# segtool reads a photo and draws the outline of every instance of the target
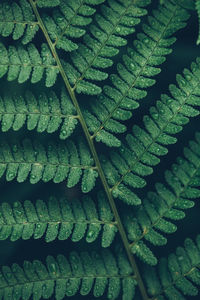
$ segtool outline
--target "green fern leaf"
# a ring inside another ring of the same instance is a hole
[[[120,251],[115,257],[109,250],[105,250],[100,254],[93,252],[92,253],[84,252],[78,253],[74,251],[69,254],[69,258],[67,259],[62,255],[58,255],[56,259],[51,256],[46,257],[46,266],[38,260],[33,261],[33,263],[25,261],[22,268],[17,264],[13,264],[11,267],[3,266],[0,274],[1,280],[0,290],[1,300],[7,300],[12,295],[16,294],[24,299],[29,299],[32,295],[34,300],[42,298],[49,299],[55,292],[55,298],[60,300],[67,296],[72,296],[80,292],[81,295],[88,295],[92,289],[93,291],[93,295],[96,297],[103,296],[107,287],[107,298],[113,300],[117,298],[121,290],[124,295],[123,299],[133,299],[135,292],[135,281],[131,275],[131,269],[122,251]]]
[[[51,180],[55,183],[61,182],[67,178],[67,187],[74,187],[80,180],[82,174],[83,174],[82,185],[84,193],[90,191],[84,189],[84,182],[88,174],[88,169],[94,169],[89,174],[93,173],[95,178],[97,177],[97,172],[93,166],[93,161],[87,148],[85,147],[81,148],[84,143],[80,140],[76,146],[73,141],[68,141],[67,146],[63,143],[56,144],[51,142],[44,146],[37,141],[32,142],[27,139],[20,143],[12,141],[9,145],[6,141],[1,141],[0,158],[0,178],[6,172],[6,180],[10,181],[16,178],[18,182],[22,182],[26,180],[28,176],[31,183],[36,183],[40,180],[47,182]],[[88,165],[83,164],[87,161]],[[94,186],[90,185],[91,189]]]
[[[0,3],[0,35],[4,37],[9,37],[12,33],[12,38],[15,40],[21,39],[22,44],[26,44],[30,42],[31,42],[39,28],[38,23],[37,23],[31,7],[29,3],[25,0],[19,0],[19,4],[13,1],[11,4],[9,1],[2,1],[2,3]]]
[[[71,55],[71,63],[70,61],[66,63],[66,73],[72,86],[78,93],[91,94],[91,95],[100,94],[101,90],[98,86],[95,88],[96,84],[92,87],[84,81],[84,89],[83,86],[83,79],[95,81],[101,81],[106,79],[108,75],[104,70],[113,64],[112,57],[116,55],[119,51],[118,48],[127,44],[125,37],[135,31],[134,26],[140,22],[139,18],[145,14],[147,10],[140,8],[149,4],[149,0],[143,1],[134,1],[109,0],[107,4],[101,6],[101,13],[95,15],[95,21],[89,26],[89,32],[83,38],[84,43],[80,44],[77,51],[74,51]],[[72,79],[71,73],[74,75]],[[101,71],[97,69],[104,69]]]
[[[0,96],[0,110],[1,130],[4,132],[8,131],[11,128],[16,131],[20,129],[26,121],[28,131],[37,128],[37,132],[42,132],[47,131],[48,133],[52,133],[56,131],[60,126],[60,139],[65,139],[69,137],[73,132],[78,123],[75,109],[70,100],[67,94],[66,90],[62,89],[60,100],[53,90],[47,93],[43,93],[35,96],[31,91],[26,91],[24,99],[21,95],[13,94],[8,94],[1,98]]]
[[[149,192],[146,199],[143,202],[143,204],[137,212],[125,213],[124,222],[128,232],[132,250],[134,251],[138,244],[144,244],[144,239],[155,246],[162,246],[167,243],[167,239],[160,233],[170,234],[175,232],[177,228],[171,221],[181,220],[185,217],[185,213],[182,210],[188,209],[194,206],[192,199],[200,197],[200,193],[199,189],[200,183],[200,164],[199,160],[200,152],[200,135],[196,133],[196,141],[191,141],[189,144],[190,147],[184,149],[185,159],[179,157],[177,160],[177,164],[173,164],[171,171],[166,171],[165,173],[166,181],[168,186],[160,183],[156,183],[156,192]],[[157,262],[154,257],[153,253],[144,255],[140,254],[138,249],[137,255],[148,264],[153,265]],[[147,244],[145,247],[148,248]]]
[[[74,1],[70,0],[70,1],[61,0],[60,3],[59,8],[52,11],[52,17],[48,14],[43,14],[42,19],[53,42],[56,48],[65,50],[66,51],[72,51],[76,50],[79,46],[76,41],[76,40],[84,35],[86,31],[84,28],[92,22],[91,16],[97,11],[91,6],[99,4],[106,0],[96,1]],[[44,1],[44,5],[46,5],[48,1]],[[51,3],[53,2],[49,1]]]
[[[55,7],[61,4],[60,1],[61,0],[52,0],[54,1],[50,0],[37,0],[36,4],[37,4],[38,7],[42,8],[51,7]]]
[[[190,24],[188,10],[198,9],[198,0],[169,0],[163,1],[137,0],[1,0],[0,5],[0,81],[1,85],[0,104],[0,179],[1,193],[0,214],[0,257],[2,266],[0,270],[0,300],[27,300],[52,299],[61,300],[74,295],[121,300],[189,300],[191,296],[197,296],[200,284],[200,235],[194,242],[188,237],[183,248],[179,247],[175,254],[170,254],[168,258],[160,259],[159,247],[165,248],[170,233],[176,240],[176,230],[189,209],[200,196],[200,132],[195,137],[184,150],[183,158],[178,157],[171,169],[161,173],[166,179],[158,181],[160,170],[156,167],[167,152],[176,148],[177,137],[183,137],[181,132],[191,119],[199,116],[200,94],[200,57],[192,64],[190,70],[184,68],[183,75],[177,75],[177,83],[169,86],[169,95],[162,94],[159,101],[154,101],[155,89],[151,89],[146,106],[142,106],[137,117],[132,119],[133,110],[139,107],[140,100],[146,97],[148,89],[155,84],[155,78],[161,71],[160,65],[166,60],[166,56],[171,53],[177,31]],[[13,260],[12,255],[22,254],[22,249],[26,249],[23,259],[32,258],[35,248],[39,253],[38,259],[32,263],[25,261],[22,267],[17,264],[3,266],[6,260]],[[68,259],[59,254],[56,259],[48,255],[45,264],[43,254],[51,250],[55,252],[58,247],[68,253]],[[147,185],[145,178],[155,170],[154,174]],[[138,33],[134,30],[144,17]],[[149,188],[155,182],[155,190],[149,193]],[[194,128],[191,121],[188,136]],[[163,80],[161,75],[158,93]],[[185,54],[185,48],[177,53]],[[140,120],[144,111],[143,121]],[[43,247],[47,242],[49,247]]]
[[[110,75],[111,86],[104,86],[103,91],[97,98],[93,100],[90,106],[90,113],[95,121],[96,126],[90,130],[95,141],[101,141],[109,146],[120,146],[120,142],[112,133],[123,133],[127,128],[119,122],[132,118],[132,111],[139,107],[138,100],[144,98],[147,93],[145,89],[155,84],[154,76],[160,73],[161,69],[157,67],[165,61],[165,56],[171,53],[170,46],[175,42],[176,38],[170,36],[176,32],[176,31],[184,27],[189,16],[186,10],[182,9],[178,4],[174,5],[169,1],[165,1],[164,5],[153,12],[153,16],[148,18],[148,24],[143,24],[143,32],[137,35],[137,40],[134,41],[134,49],[128,49],[127,53],[123,57],[123,63],[117,64],[117,74]],[[86,114],[85,119],[90,128],[90,121],[91,117]],[[110,132],[105,136],[105,130]]]
[[[173,84],[169,86],[171,97],[162,94],[161,101],[157,101],[156,107],[150,107],[150,116],[144,116],[143,120],[145,128],[145,130],[137,126],[133,126],[133,135],[129,134],[126,137],[126,144],[122,145],[119,150],[113,151],[110,155],[110,161],[103,162],[103,166],[108,182],[112,189],[113,196],[120,199],[129,204],[133,205],[137,205],[141,204],[141,201],[135,193],[130,189],[144,187],[145,182],[141,177],[149,175],[153,172],[152,167],[158,164],[160,160],[159,157],[167,154],[167,150],[166,146],[170,144],[174,144],[177,140],[173,135],[179,132],[183,129],[183,126],[189,122],[189,117],[194,117],[199,115],[199,111],[194,107],[199,106],[200,102],[199,77],[200,79],[199,67],[200,59],[197,59],[197,62],[191,65],[192,72],[186,69],[184,71],[184,77],[180,75],[177,75],[177,81],[179,88]]]
[[[144,273],[148,288],[148,292],[150,296],[157,297],[163,297],[160,295],[165,295],[169,300],[176,299],[187,299],[183,296],[195,296],[198,294],[198,290],[197,286],[200,286],[200,281],[199,279],[200,275],[199,271],[200,257],[200,236],[197,236],[196,241],[196,245],[190,238],[186,239],[184,244],[184,248],[178,247],[175,254],[171,254],[166,258],[161,259],[157,268],[156,269],[145,267],[145,273]],[[162,299],[164,298],[157,298]]]
[[[82,198],[80,202],[77,198],[72,201],[63,198],[58,200],[52,196],[46,204],[43,200],[37,200],[34,205],[31,201],[26,200],[22,203],[18,201],[13,203],[12,207],[7,203],[2,203],[0,207],[0,240],[6,240],[9,236],[11,241],[15,241],[21,238],[25,240],[32,238],[38,239],[45,235],[46,242],[51,242],[57,238],[60,240],[65,240],[70,237],[73,242],[76,242],[85,237],[86,241],[89,243],[94,242],[102,232],[101,242],[103,247],[109,247],[113,240],[117,231],[117,228],[113,221],[113,216],[103,193],[98,193],[98,212],[93,200],[89,197]]]
[[[177,2],[183,7],[187,9],[189,9],[194,10],[195,8],[195,1],[185,0],[178,0]]]
[[[45,83],[47,87],[53,86],[56,80],[59,71],[57,65],[56,67],[55,61],[47,45],[48,44],[42,44],[41,55],[38,51],[34,44],[28,44],[27,48],[20,46],[16,47],[12,46],[9,46],[8,49],[0,42],[0,79],[7,73],[7,80],[10,81],[17,79],[19,83],[23,83],[27,81],[30,77],[32,83],[36,83],[40,81],[43,76],[44,70],[46,70],[46,81]]]

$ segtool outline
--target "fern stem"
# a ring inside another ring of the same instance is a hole
[[[83,116],[77,100],[75,94],[70,85],[67,77],[64,70],[57,53],[55,46],[52,42],[42,20],[38,11],[36,5],[35,1],[29,0],[38,21],[40,27],[45,37],[58,66],[62,77],[66,87],[69,93],[73,103],[79,116],[79,119],[93,157],[95,161],[96,166],[98,170],[100,178],[107,196],[117,224],[119,232],[127,254],[130,263],[132,268],[140,290],[143,300],[147,300],[149,299],[147,295],[146,290],[134,257],[131,252],[127,236],[119,215],[113,198],[108,184],[101,165],[98,156],[97,152],[95,148],[93,140],[90,134]]]

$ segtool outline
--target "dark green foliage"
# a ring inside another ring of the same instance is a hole
[[[167,68],[166,58],[176,46],[176,33],[187,26],[191,10],[199,10],[199,1],[181,0],[150,1],[144,0],[1,0],[0,5],[0,183],[2,189],[0,207],[0,253],[2,257],[1,245],[7,242],[18,244],[22,267],[15,263],[8,267],[3,265],[0,269],[0,300],[27,300],[52,299],[59,300],[82,296],[104,299],[129,300],[188,300],[197,295],[200,283],[200,235],[194,243],[189,237],[185,240],[184,248],[178,247],[175,254],[167,253],[168,236],[176,232],[182,219],[183,231],[189,228],[186,215],[200,197],[200,133],[190,132],[190,141],[176,161],[170,157],[170,166],[163,172],[156,167],[167,153],[176,149],[174,145],[182,137],[181,133],[194,117],[199,117],[200,95],[200,58],[191,64],[190,69],[184,69],[169,86],[169,93],[161,94],[159,101],[154,101],[153,86],[162,67]],[[147,96],[147,89],[151,90],[146,101],[147,109],[142,105],[138,111],[142,116],[144,109],[147,113],[141,118],[135,114],[142,100]],[[26,261],[24,255],[31,257],[36,249],[39,257],[32,262]],[[168,258],[162,258],[156,247],[163,247]],[[14,186],[9,195],[3,195],[8,186]],[[135,33],[136,27],[141,21],[140,32]],[[54,258],[51,253],[63,253]],[[152,192],[149,188],[149,184],[156,187]],[[7,260],[12,261],[8,251]],[[14,252],[16,248],[9,247]]]
[[[173,144],[178,140],[173,136],[181,131],[185,125],[189,122],[189,118],[199,115],[199,111],[195,108],[200,105],[200,73],[199,69],[200,61],[198,58],[196,63],[192,63],[191,67],[191,71],[185,69],[183,73],[184,77],[178,74],[177,79],[178,87],[174,85],[169,86],[171,96],[161,95],[161,101],[157,101],[155,107],[151,107],[149,116],[144,116],[143,121],[144,125],[144,129],[136,125],[132,129],[132,134],[126,135],[126,142],[116,151],[111,151],[109,159],[102,158],[102,165],[112,191],[113,196],[120,199],[129,204],[136,205],[140,205],[141,201],[136,194],[132,192],[132,188],[142,188],[145,184],[143,177],[152,174],[154,168],[160,161],[159,157],[167,154],[167,145]]]
[[[96,178],[99,175],[93,166],[93,160],[83,142],[84,141],[79,140],[77,145],[72,141],[68,141],[67,145],[61,142],[58,144],[51,142],[45,143],[45,145],[41,144],[37,140],[33,141],[26,139],[20,142],[19,141],[7,143],[6,141],[0,141],[0,178],[6,172],[6,180],[11,182],[15,177],[18,182],[23,182],[29,177],[30,182],[34,184],[41,180],[47,182],[51,180],[55,183],[59,183],[66,179],[67,179],[67,187],[73,187],[79,182],[82,174],[82,192],[89,192],[94,186]]]
[[[16,131],[18,130],[26,123],[28,130],[34,130],[36,127],[38,132],[42,132],[46,131],[49,133],[53,133],[59,129],[60,133],[59,135],[60,139],[65,139],[69,137],[73,132],[78,122],[77,120],[76,111],[70,100],[64,88],[59,96],[52,90],[45,93],[37,94],[36,96],[29,90],[24,93],[26,97],[23,97],[19,94],[10,94],[8,93],[3,96],[3,98],[0,97],[0,112],[1,128],[3,132],[7,131],[11,128]]]
[[[186,296],[196,296],[198,293],[198,287],[200,284],[200,273],[199,269],[200,261],[200,237],[198,234],[195,244],[190,238],[186,239],[184,244],[184,248],[180,247],[176,248],[176,253],[170,254],[168,258],[161,259],[158,265],[155,269],[151,268],[145,268],[145,278],[147,283],[148,289],[149,294],[157,299],[181,300],[190,299]],[[166,298],[164,298],[159,294],[164,294]]]
[[[125,258],[121,252],[119,252],[116,258],[109,250],[105,250],[100,254],[93,252],[82,252],[78,253],[74,251],[70,253],[68,260],[64,255],[59,255],[55,258],[51,256],[46,257],[46,266],[38,260],[32,261],[34,262],[25,261],[22,268],[17,264],[13,264],[11,267],[3,266],[0,274],[0,284],[1,290],[0,297],[2,300],[7,299],[14,299],[14,295],[18,295],[22,300],[29,299],[33,294],[33,299],[49,299],[55,292],[55,299],[58,300],[64,299],[65,296],[73,296],[78,292],[84,296],[89,294],[92,289],[93,296],[98,297],[104,294],[104,293],[107,288],[107,297],[110,299],[116,299],[122,289],[124,295],[123,300],[131,299],[134,295],[136,281],[131,276],[127,278],[127,275],[131,275],[131,268],[126,262]]]
[[[135,213],[133,210],[128,216],[124,216],[124,220],[131,243],[131,247],[132,251],[148,264],[155,265],[157,261],[150,249],[145,244],[145,240],[156,246],[161,246],[167,244],[167,238],[162,234],[170,234],[175,232],[177,228],[172,221],[182,220],[185,216],[183,210],[188,209],[194,206],[194,202],[193,199],[200,197],[200,135],[199,132],[196,136],[196,140],[189,143],[189,148],[184,148],[184,158],[179,157],[176,164],[173,164],[172,169],[165,172],[166,184],[157,183],[155,187],[157,192],[148,192],[147,196],[139,210]]]
[[[60,0],[53,0],[55,1],[47,0],[38,0],[37,3],[38,7],[42,8],[43,7],[54,7],[60,4],[61,4]]]
[[[155,84],[154,76],[160,73],[161,69],[157,67],[165,61],[165,56],[171,53],[170,46],[177,40],[170,35],[186,25],[185,21],[189,18],[188,13],[177,5],[172,5],[166,0],[163,6],[153,12],[153,16],[148,16],[148,23],[143,25],[143,32],[137,34],[137,38],[133,44],[133,48],[128,48],[126,53],[122,58],[122,63],[117,64],[117,74],[110,75],[110,86],[105,85],[101,94],[90,105],[91,113],[86,112],[85,117],[87,124],[96,141],[101,141],[105,143],[109,146],[120,146],[120,141],[112,133],[122,133],[126,131],[126,127],[120,122],[130,119],[132,115],[132,111],[139,107],[138,101],[144,98],[147,94],[145,89]],[[96,124],[91,127],[91,123]]]
[[[11,45],[7,48],[0,42],[0,78],[7,74],[7,80],[10,81],[17,79],[19,83],[23,83],[29,79],[31,79],[31,83],[35,83],[39,82],[42,78],[45,70],[46,79],[45,83],[46,87],[50,87],[54,85],[56,79],[59,72],[58,68],[55,63],[55,61],[49,49],[47,44],[41,44],[41,55],[38,51],[34,44],[29,44],[26,48],[22,46],[15,47]]]
[[[12,3],[5,1],[1,1],[0,6],[0,36],[7,37],[11,35],[14,40],[21,39],[22,44],[27,44],[31,42],[39,28],[34,14],[30,5],[27,0],[19,0],[19,2],[12,1]]]
[[[134,32],[135,31],[133,26],[139,23],[141,19],[137,18],[146,14],[146,10],[139,8],[142,6],[149,4],[149,0],[144,1],[140,5],[140,1],[136,1],[136,3],[130,0],[126,1],[116,0],[118,1],[109,0],[107,4],[101,6],[101,14],[96,14],[93,22],[89,28],[89,32],[84,37],[84,43],[79,45],[78,50],[73,52],[71,55],[72,64],[66,63],[66,72],[69,78],[70,83],[72,84],[78,93],[94,94],[98,94],[102,91],[98,86],[94,85],[90,87],[89,83],[87,81],[83,81],[83,78],[90,80],[101,81],[106,79],[109,75],[104,71],[97,70],[100,68],[104,70],[113,64],[111,58],[119,53],[118,47],[124,46],[128,43],[124,37]]]
[[[94,1],[86,1],[88,0],[80,1],[75,1],[71,0],[66,2],[65,0],[58,0],[59,8],[52,10],[52,16],[45,14],[42,15],[42,19],[52,40],[55,44],[58,49],[62,49],[66,51],[71,51],[75,50],[79,47],[78,44],[70,40],[76,39],[81,37],[85,34],[86,30],[83,28],[92,22],[91,16],[95,13],[96,9],[92,6],[102,3],[106,0]],[[40,7],[51,6],[56,6],[56,3],[50,0],[48,1],[45,0],[37,2]]]
[[[98,208],[96,208],[93,200],[86,196],[80,201],[77,199],[61,199],[57,200],[55,197],[51,197],[47,203],[41,200],[37,200],[35,204],[27,200],[22,204],[15,201],[12,208],[8,203],[2,203],[0,207],[0,241],[10,237],[11,241],[15,241],[21,238],[25,240],[32,238],[38,239],[45,235],[45,241],[50,242],[57,238],[60,240],[65,240],[70,237],[73,242],[77,242],[84,237],[88,243],[95,241],[102,230],[102,234],[101,241],[102,247],[109,247],[117,231],[117,228],[113,221],[113,216],[103,193],[98,193]]]

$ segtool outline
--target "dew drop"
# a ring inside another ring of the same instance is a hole
[[[152,117],[156,120],[157,120],[159,116],[158,113],[152,113]]]
[[[116,32],[120,32],[120,30],[121,30],[119,26],[116,27]]]
[[[182,78],[180,82],[184,87],[186,85],[186,81],[183,79]]]
[[[178,256],[178,260],[181,261],[184,259],[183,256]]]
[[[51,271],[53,273],[57,272],[56,271],[56,266],[53,262],[52,265],[51,263],[49,267]]]
[[[10,179],[14,177],[14,173],[13,172],[9,172],[8,175],[9,180]]]
[[[62,130],[61,133],[64,137],[67,133],[66,130]]]
[[[186,78],[189,82],[191,80],[191,76],[190,75],[186,75]]]
[[[93,237],[94,233],[94,231],[89,231],[87,235],[89,238]]]
[[[87,191],[87,190],[86,186],[85,186],[81,189],[85,192]]]

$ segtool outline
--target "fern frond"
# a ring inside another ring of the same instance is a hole
[[[198,294],[200,283],[200,269],[199,271],[200,263],[200,235],[198,235],[196,239],[196,244],[191,239],[187,238],[184,243],[184,248],[179,246],[176,250],[176,253],[171,254],[166,258],[162,258],[159,263],[158,267],[154,268],[145,266],[144,276],[146,280],[149,295],[153,297],[150,299],[167,299],[172,300],[176,299],[185,300],[190,298],[185,298],[185,296],[195,296]]]
[[[79,47],[77,51],[72,52],[71,57],[71,63],[70,61],[66,63],[65,70],[70,82],[75,90],[79,93],[90,94],[92,95],[101,93],[101,88],[94,84],[91,87],[91,83],[83,79],[95,81],[101,81],[106,79],[109,75],[104,70],[113,64],[112,57],[116,55],[119,51],[118,48],[127,44],[125,37],[135,31],[134,26],[140,22],[139,16],[140,17],[146,14],[146,10],[141,8],[149,4],[150,0],[138,1],[134,1],[130,0],[126,1],[118,0],[109,0],[106,4],[101,6],[101,13],[96,14],[93,22],[89,28],[89,32],[83,38],[84,43],[79,45]],[[98,69],[103,69],[102,71]]]
[[[38,7],[42,8],[51,7],[55,7],[61,4],[60,0],[37,0],[37,1],[36,3]]]
[[[165,61],[165,56],[171,53],[170,46],[176,41],[176,37],[170,37],[178,30],[184,27],[189,16],[186,10],[182,9],[178,4],[172,4],[172,1],[165,1],[163,5],[153,12],[153,16],[148,16],[148,23],[143,25],[143,32],[137,35],[138,39],[134,41],[134,49],[128,49],[128,53],[123,56],[123,63],[117,64],[117,74],[110,75],[111,85],[103,87],[103,92],[95,99],[91,102],[89,112],[85,114],[85,119],[92,134],[96,141],[100,141],[105,143],[109,146],[120,146],[120,141],[112,133],[123,133],[127,128],[120,122],[130,119],[132,115],[132,111],[139,107],[138,101],[146,96],[147,93],[145,89],[155,84],[154,76],[160,73],[161,69],[157,67]],[[90,127],[91,119],[96,126]]]
[[[78,123],[75,109],[66,91],[67,90],[62,89],[60,100],[54,91],[51,91],[37,95],[36,96],[29,90],[24,92],[24,98],[20,95],[9,93],[5,94],[4,97],[0,98],[0,112],[1,130],[5,132],[12,128],[12,129],[16,131],[20,129],[26,121],[27,129],[32,130],[36,128],[38,132],[42,132],[47,131],[48,133],[52,133],[56,131],[60,126],[60,133],[59,135],[60,139],[65,139],[69,137],[73,132]]]
[[[136,213],[127,213],[124,217],[124,223],[127,229],[130,241],[132,242],[130,246],[133,252],[148,264],[152,265],[156,264],[157,261],[154,255],[144,242],[144,239],[155,246],[164,246],[167,242],[167,238],[161,233],[169,234],[174,233],[178,227],[171,221],[179,220],[184,218],[185,214],[182,210],[188,209],[194,206],[192,199],[200,197],[200,134],[196,133],[196,141],[192,141],[189,143],[189,147],[184,149],[185,158],[178,158],[177,163],[172,165],[172,171],[165,171],[166,184],[156,183],[156,192],[149,192],[146,199],[143,202],[143,204]]]
[[[89,197],[83,197],[80,202],[78,199],[70,199],[62,198],[58,200],[54,197],[50,198],[46,204],[43,200],[38,200],[34,203],[27,200],[22,203],[18,201],[14,202],[12,206],[8,203],[2,203],[0,206],[0,240],[6,240],[9,236],[11,241],[15,241],[21,238],[25,240],[32,238],[38,239],[45,235],[46,242],[51,242],[57,238],[60,240],[65,240],[69,238],[74,242],[76,242],[84,238],[89,243],[95,241],[102,231],[101,242],[102,247],[109,247],[113,240],[117,231],[116,225],[113,221],[113,215],[103,193],[98,193],[98,208],[93,200]]]
[[[187,9],[194,10],[195,8],[195,1],[185,0],[178,0],[177,3],[178,1],[179,5]]]
[[[40,54],[34,44],[29,44],[26,48],[20,45],[18,47],[10,46],[6,49],[3,43],[0,43],[0,79],[7,73],[7,80],[12,81],[17,79],[19,83],[23,83],[30,79],[31,79],[31,83],[37,83],[42,79],[44,71],[46,71],[46,80],[45,82],[47,88],[53,86],[56,80],[59,70],[51,53],[47,44],[42,44]]]
[[[76,3],[74,1],[70,0],[67,1],[67,4],[65,0],[37,0],[36,5],[41,8],[51,7],[55,7],[59,5],[62,10],[62,8],[63,6],[67,8],[71,13],[71,17],[73,18],[74,16],[73,11],[76,11],[81,14],[86,15],[88,15],[94,10],[89,6],[94,5],[98,5],[104,2],[106,0],[77,0]]]
[[[11,296],[16,294],[24,299],[38,299],[42,298],[49,299],[55,292],[55,299],[60,300],[64,299],[67,296],[73,296],[79,292],[82,295],[88,295],[91,291],[96,298],[104,295],[106,290],[108,300],[109,299],[116,299],[121,291],[122,292],[124,300],[132,300],[134,296],[136,283],[133,277],[131,268],[123,252],[121,250],[117,255],[113,255],[110,250],[104,250],[100,253],[94,252],[82,252],[78,253],[74,251],[70,253],[68,259],[62,255],[58,255],[56,259],[49,255],[46,260],[46,266],[38,260],[33,261],[33,263],[25,261],[22,268],[17,264],[13,264],[11,267],[3,266],[0,275],[0,296],[2,300],[9,300],[14,298]]]
[[[0,176],[1,178],[5,172],[7,181],[12,181],[15,177],[18,182],[22,182],[26,180],[28,176],[31,183],[36,183],[40,180],[47,182],[51,180],[55,183],[61,182],[67,178],[67,187],[73,187],[79,182],[82,174],[81,187],[83,192],[88,193],[94,186],[98,174],[95,167],[93,167],[93,160],[84,142],[80,138],[76,145],[73,141],[69,141],[66,145],[63,143],[56,144],[51,142],[44,146],[36,140],[32,142],[31,140],[27,139],[23,140],[21,143],[13,141],[9,143],[5,141],[0,141]]]
[[[39,28],[38,24],[36,20],[31,7],[29,3],[25,0],[19,0],[19,4],[13,1],[12,2],[8,1],[2,1],[0,4],[0,35],[4,37],[7,37],[11,35],[14,40],[17,40],[21,38],[21,40],[22,44],[26,44],[30,42],[31,42]]]
[[[86,33],[85,27],[92,22],[91,16],[95,13],[96,9],[91,6],[99,4],[106,0],[93,1],[81,0],[77,1],[69,0],[71,1],[60,0],[60,4],[58,9],[54,9],[52,12],[52,17],[48,14],[43,14],[42,19],[52,40],[54,44],[58,49],[62,49],[66,51],[72,51],[76,50],[79,46],[77,42],[77,39],[82,37]],[[44,2],[46,5],[46,0]]]
[[[104,161],[104,170],[109,184],[112,188],[113,196],[122,200],[129,204],[138,205],[142,202],[141,201],[136,194],[131,191],[130,188],[139,188],[144,187],[145,183],[142,177],[149,175],[153,172],[153,166],[157,165],[160,161],[159,156],[166,155],[168,151],[166,146],[174,143],[178,140],[173,136],[182,130],[184,125],[189,122],[189,118],[199,115],[199,111],[195,107],[200,105],[200,91],[199,87],[200,81],[200,59],[198,58],[196,62],[191,64],[191,71],[184,69],[184,77],[179,74],[177,76],[177,81],[178,87],[174,85],[169,86],[171,97],[164,95],[161,96],[161,101],[157,101],[156,107],[150,107],[150,116],[144,116],[143,120],[145,129],[143,129],[136,125],[133,126],[133,134],[128,134],[126,137],[126,145],[124,144],[117,150],[110,152],[110,161],[106,160],[106,164]]]

